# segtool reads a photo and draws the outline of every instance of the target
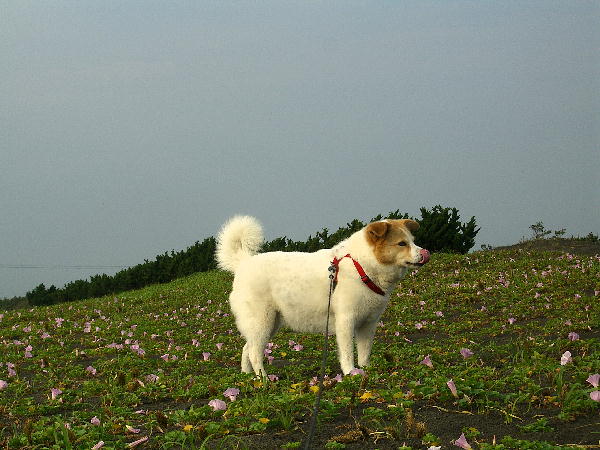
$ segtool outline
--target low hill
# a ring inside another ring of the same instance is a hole
[[[416,449],[438,446],[449,449],[462,434],[473,448],[566,448],[570,445],[598,445],[599,406],[595,374],[600,374],[600,257],[512,248],[462,255],[434,254],[429,264],[407,276],[399,285],[376,333],[372,363],[363,374],[341,378],[334,347],[329,357],[315,448],[397,448],[403,444]],[[125,448],[138,445],[142,448],[294,448],[305,437],[315,395],[314,377],[319,373],[323,336],[280,331],[266,350],[270,379],[264,381],[238,371],[242,342],[227,304],[232,278],[228,273],[212,271],[122,294],[62,304],[0,313],[0,445],[4,448]]]
[[[521,249],[531,251],[550,251],[577,254],[578,255],[600,255],[600,241],[591,239],[561,238],[552,238],[548,239],[537,239],[525,241],[514,245],[508,246],[497,247],[496,250]]]

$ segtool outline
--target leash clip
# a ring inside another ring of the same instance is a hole
[[[330,272],[329,277],[329,279],[334,280],[332,279],[336,278],[338,268],[337,264],[338,264],[335,260],[331,262],[329,267],[328,270]]]

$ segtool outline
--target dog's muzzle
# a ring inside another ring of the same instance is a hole
[[[421,259],[420,260],[417,264],[417,265],[421,266],[427,263],[430,259],[430,253],[429,251],[425,249],[421,249],[420,252]]]

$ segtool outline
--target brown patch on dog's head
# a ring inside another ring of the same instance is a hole
[[[374,245],[383,238],[384,238],[388,231],[390,224],[386,222],[380,222],[374,222],[369,224],[366,229],[367,239],[372,245]]]
[[[412,220],[404,219],[402,220],[390,220],[375,222],[368,225],[365,229],[366,237],[369,244],[373,247],[373,251],[378,261],[383,264],[402,264],[403,261],[410,259],[411,249],[413,245],[413,238],[411,233],[419,229],[419,224]]]
[[[404,219],[402,220],[398,220],[398,222],[405,226],[408,230],[412,233],[416,232],[420,227],[419,223],[413,220],[408,219]]]

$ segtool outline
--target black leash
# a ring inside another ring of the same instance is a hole
[[[320,405],[320,402],[323,389],[323,382],[325,374],[328,350],[329,324],[331,300],[333,292],[335,288],[335,281],[337,269],[336,265],[332,262],[329,268],[330,276],[329,274],[330,283],[328,300],[327,313],[325,332],[324,345],[321,365],[321,369],[318,381],[318,392],[317,392],[309,429],[309,433],[304,446],[304,450],[310,450],[316,427],[317,417]]]

